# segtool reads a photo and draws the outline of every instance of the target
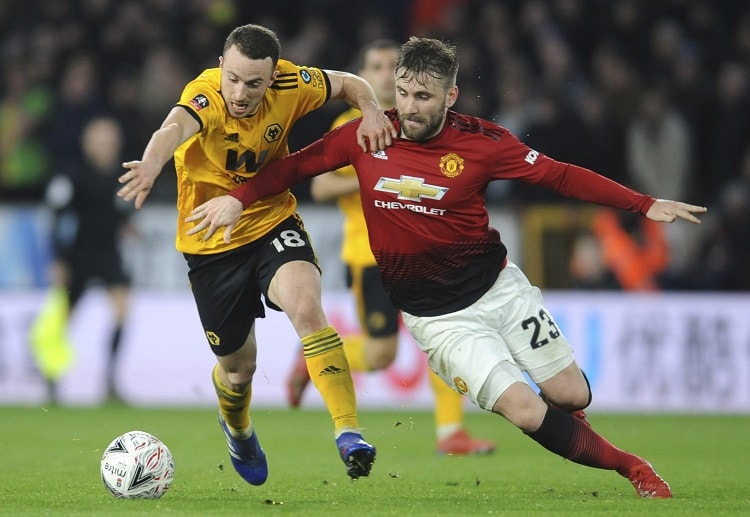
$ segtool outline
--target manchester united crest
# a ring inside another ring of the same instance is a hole
[[[456,377],[453,379],[454,385],[459,392],[463,394],[467,393],[468,389],[468,386],[464,379],[460,377]]]
[[[441,157],[440,164],[440,169],[443,174],[448,177],[455,177],[462,173],[464,166],[464,159],[455,153],[449,153]]]

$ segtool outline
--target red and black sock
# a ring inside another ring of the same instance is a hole
[[[641,458],[618,448],[592,429],[582,421],[568,413],[552,407],[548,407],[543,423],[537,431],[527,434],[531,438],[550,451],[576,463],[592,467],[610,470],[615,470],[624,475],[633,465],[644,463]]]

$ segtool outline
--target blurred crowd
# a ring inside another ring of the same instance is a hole
[[[0,20],[0,203],[41,202],[47,182],[62,164],[78,160],[80,130],[91,117],[103,112],[118,118],[126,135],[124,158],[138,159],[148,138],[177,99],[184,84],[206,67],[217,66],[224,39],[233,27],[250,22],[269,26],[281,36],[282,56],[297,63],[351,71],[356,48],[371,39],[387,37],[402,41],[412,34],[445,38],[460,47],[458,111],[488,118],[510,129],[530,146],[557,159],[583,165],[634,188],[657,196],[710,206],[705,226],[681,259],[679,271],[669,270],[670,258],[658,260],[649,288],[750,290],[750,278],[743,265],[750,262],[750,4],[745,0],[386,0],[371,2],[351,0],[286,0],[268,3],[226,0],[3,0]],[[604,260],[607,249],[597,230],[613,224],[635,243],[634,254],[653,240],[653,234],[623,217],[608,220],[603,215],[575,245],[581,252],[575,272],[579,286],[627,288],[611,268],[599,279],[585,265],[587,256]],[[500,184],[487,194],[491,205],[523,207],[559,200],[547,191],[518,184]],[[293,132],[291,145],[298,148],[323,134],[342,107],[333,104],[301,120]],[[151,198],[172,203],[175,195],[173,175],[163,174]],[[676,241],[662,236],[674,257]]]

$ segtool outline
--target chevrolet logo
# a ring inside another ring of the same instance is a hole
[[[423,183],[425,179],[402,175],[399,180],[389,178],[381,177],[375,187],[375,190],[398,194],[397,199],[415,201],[420,201],[424,198],[440,200],[448,190],[448,187],[442,187]]]

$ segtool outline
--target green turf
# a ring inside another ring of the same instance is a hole
[[[143,409],[107,405],[96,409],[0,407],[0,515],[166,515],[193,516],[260,515],[524,515],[548,513],[586,515],[750,515],[750,416],[663,416],[590,414],[593,425],[617,445],[648,457],[674,490],[673,500],[642,500],[627,481],[614,473],[578,466],[548,453],[499,417],[475,411],[467,412],[467,423],[475,434],[496,440],[499,448],[494,455],[479,457],[440,457],[435,454],[431,413],[402,410],[360,412],[367,439],[378,447],[378,457],[370,477],[350,482],[333,443],[329,418],[324,412],[307,410],[257,409],[253,417],[269,461],[269,481],[259,488],[248,485],[233,471],[212,409]],[[159,501],[118,500],[109,495],[99,479],[99,460],[103,449],[118,433],[139,428],[162,438],[174,455],[176,473],[173,488]]]

